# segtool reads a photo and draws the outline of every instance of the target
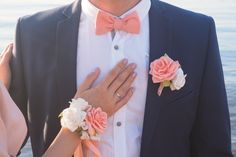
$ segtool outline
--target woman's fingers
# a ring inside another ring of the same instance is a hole
[[[128,60],[126,59],[124,59],[120,61],[108,74],[102,82],[101,85],[106,88],[108,88],[110,85],[114,80],[126,67],[128,63]]]
[[[12,44],[13,43],[9,44],[4,48],[4,49],[0,55],[0,57],[1,59],[3,55]]]
[[[136,64],[132,63],[115,79],[109,87],[108,90],[113,93],[115,93],[121,86],[121,85],[125,83],[129,76],[133,73],[134,73],[134,71],[136,68]],[[122,97],[125,95],[121,95]],[[119,94],[121,94],[120,92]]]
[[[12,56],[13,44],[9,44],[2,53],[0,57],[0,80],[3,82],[7,89],[9,88],[11,79],[10,61],[10,60]]]
[[[2,64],[6,63],[10,63],[9,62],[12,56],[13,46],[13,44],[9,44],[2,53],[1,56],[1,62]]]
[[[132,96],[134,92],[134,88],[130,88],[125,96],[116,104],[114,110],[114,114],[116,112],[122,107],[127,104],[130,99]]]
[[[100,69],[98,68],[96,68],[93,72],[88,75],[84,81],[79,87],[76,94],[77,95],[91,88],[93,84],[97,79],[100,73]]]
[[[131,87],[136,78],[137,74],[135,72],[131,74],[131,76],[130,74],[128,78],[120,87],[115,93],[114,95],[117,100],[118,101],[125,96]]]

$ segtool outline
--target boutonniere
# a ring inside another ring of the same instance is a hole
[[[184,73],[178,61],[175,61],[170,58],[166,53],[165,55],[153,61],[150,65],[150,74],[152,75],[152,79],[153,83],[160,83],[160,85],[158,89],[157,94],[160,96],[162,92],[165,87],[171,87],[169,88],[173,91],[176,90],[180,90],[185,84],[187,75],[185,74]]]

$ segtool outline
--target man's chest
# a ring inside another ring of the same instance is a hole
[[[124,153],[123,157],[126,152],[125,150],[127,145],[134,146],[133,151],[138,154],[137,148],[140,147],[143,124],[144,112],[145,108],[147,88],[149,64],[149,38],[148,27],[143,28],[143,32],[138,35],[133,35],[123,32],[116,32],[116,34],[108,33],[103,35],[97,36],[93,31],[92,26],[87,25],[83,25],[82,29],[79,33],[77,56],[77,64],[76,68],[77,80],[77,87],[81,84],[87,75],[91,72],[97,67],[101,68],[101,73],[98,79],[94,84],[98,84],[115,65],[121,60],[125,58],[129,60],[130,63],[136,63],[137,65],[136,74],[137,72],[137,77],[133,85],[135,89],[135,93],[128,103],[111,117],[109,118],[108,123],[108,127],[105,133],[102,135],[100,144],[98,146],[102,154],[108,154],[111,156],[119,145],[119,153]]]

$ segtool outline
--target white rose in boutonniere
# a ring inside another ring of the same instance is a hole
[[[172,82],[170,86],[170,87],[172,91],[175,90],[179,90],[185,85],[186,79],[185,79],[187,75],[184,75],[184,73],[182,69],[180,68],[179,68],[174,79],[170,82]]]

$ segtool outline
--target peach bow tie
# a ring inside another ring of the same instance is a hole
[[[120,30],[124,31],[128,33],[135,34],[139,34],[140,30],[140,21],[137,13],[135,12],[134,12],[127,16],[121,19],[118,19],[111,16],[101,11],[100,10],[97,16],[96,25],[96,34],[99,35],[106,34],[104,33],[110,32],[113,30]]]

